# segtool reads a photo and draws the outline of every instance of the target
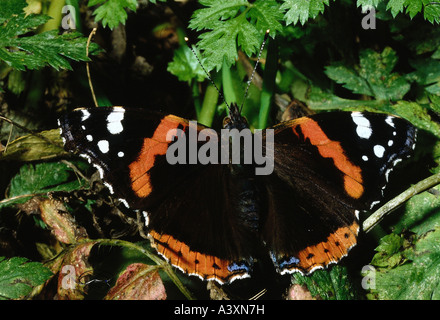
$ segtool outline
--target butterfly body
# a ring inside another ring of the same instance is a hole
[[[110,191],[129,207],[144,212],[152,244],[162,256],[185,273],[224,283],[250,276],[255,257],[265,250],[279,273],[301,272],[305,274],[339,261],[356,243],[359,230],[359,212],[368,209],[380,198],[391,171],[397,163],[410,155],[415,145],[416,129],[403,119],[387,115],[355,112],[332,112],[287,121],[252,136],[250,148],[240,145],[239,157],[234,160],[232,151],[225,160],[221,152],[213,157],[208,145],[234,150],[213,130],[179,117],[148,112],[143,109],[110,108],[78,109],[60,119],[61,132],[67,150],[79,153],[97,167]],[[234,105],[223,129],[244,133],[249,127]],[[188,150],[184,157],[185,163],[169,164],[170,152],[180,138]],[[256,161],[257,148],[272,166],[271,170],[261,172],[261,162]],[[205,161],[190,161],[195,154],[206,154]],[[198,138],[192,147],[189,138],[193,133]],[[245,162],[250,150],[255,154],[251,161]]]

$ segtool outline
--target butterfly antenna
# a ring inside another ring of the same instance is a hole
[[[193,53],[207,77],[212,84],[215,88],[219,94],[220,98],[224,101],[229,111],[230,110],[231,110],[229,105],[226,101],[223,95],[215,83],[210,76],[210,75],[205,68],[202,63],[196,52],[193,48],[193,47],[189,45],[189,41],[188,37],[186,37],[184,38],[188,46]]]
[[[270,31],[271,30],[267,29],[261,46],[257,59],[257,60],[253,69],[250,79],[248,80],[248,84],[244,94],[242,103],[239,109],[241,114],[242,109],[244,105],[244,102],[246,98],[251,84],[254,76],[261,57],[265,44],[267,41]]]

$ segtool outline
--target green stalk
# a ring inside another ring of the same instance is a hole
[[[62,18],[62,9],[65,5],[65,1],[63,0],[52,0],[49,7],[48,11],[46,14],[53,18],[52,19],[45,23],[40,29],[40,33],[41,33],[59,28]]]
[[[223,63],[221,71],[222,69],[222,76],[223,92],[225,101],[227,104],[238,103],[237,99],[233,85],[233,82],[231,68],[226,64],[226,60],[224,58]]]
[[[33,109],[37,108],[38,104],[41,99],[43,95],[45,82],[45,78],[43,72],[40,70],[34,70],[31,75],[30,79],[29,90],[26,97],[26,105],[29,109]],[[62,17],[62,9],[65,4],[65,0],[54,0],[50,2],[47,14],[53,18],[48,21],[38,29],[37,33],[41,33],[55,29],[59,28]]]
[[[197,119],[200,119],[200,116],[202,108],[201,98],[200,95],[198,83],[195,79],[193,79],[190,81],[190,85],[192,90],[192,96],[194,101],[194,105],[196,112]]]
[[[81,32],[82,32],[81,18],[80,15],[79,1],[77,0],[65,0],[65,4],[73,6],[75,10],[75,17],[74,15],[76,31]]]
[[[205,94],[202,106],[198,120],[198,122],[202,124],[207,126],[211,126],[213,122],[217,108],[218,99],[219,97],[219,93],[216,87],[211,83],[207,88]],[[212,75],[212,80],[220,90],[221,78],[217,74]]]
[[[277,43],[275,39],[271,39],[268,44],[266,63],[263,78],[263,84],[260,101],[260,109],[258,127],[262,129],[266,128],[267,126],[271,106],[275,88],[275,80],[277,72],[278,54],[278,48]]]

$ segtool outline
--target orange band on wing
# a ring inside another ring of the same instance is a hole
[[[302,271],[309,272],[317,267],[324,267],[331,263],[337,262],[346,255],[351,248],[357,244],[357,236],[359,227],[357,222],[354,222],[351,226],[338,228],[337,230],[328,237],[326,241],[317,244],[306,248],[298,253],[295,257],[299,259],[299,263],[294,266],[293,269],[299,269]]]
[[[162,255],[173,265],[179,268],[184,272],[191,275],[196,275],[205,280],[216,280],[222,283],[230,281],[237,277],[242,277],[247,274],[243,270],[237,271],[232,271],[228,270],[228,266],[232,263],[229,261],[220,259],[216,257],[193,251],[184,243],[176,239],[169,235],[163,234],[159,234],[153,230],[151,230],[149,235],[153,237],[152,246],[156,248],[158,252]]]
[[[130,172],[130,176],[132,183],[132,188],[138,197],[147,197],[152,192],[152,188],[149,171],[154,165],[156,156],[161,155],[165,155],[169,145],[169,141],[167,141],[167,135],[170,130],[176,129],[180,126],[186,126],[189,124],[183,119],[172,115],[168,115],[162,119],[151,138],[145,138],[141,151],[136,161],[132,162],[129,166]]]
[[[320,155],[326,158],[332,158],[336,167],[347,176],[344,177],[344,187],[347,193],[352,197],[357,199],[361,197],[364,191],[362,184],[363,181],[361,172],[361,168],[355,165],[349,160],[339,142],[330,140],[320,127],[317,122],[309,118],[301,118],[294,121],[300,126],[300,127],[305,139],[309,139],[311,144],[317,147]],[[293,132],[298,136],[294,125]]]

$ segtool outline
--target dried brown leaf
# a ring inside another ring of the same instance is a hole
[[[67,244],[71,244],[76,242],[80,239],[87,238],[87,234],[86,230],[82,227],[77,225],[73,217],[70,215],[62,202],[51,199],[48,199],[41,201],[39,207],[40,207],[41,217],[46,224],[51,228],[54,235],[59,241]]]
[[[166,295],[165,288],[156,267],[140,263],[135,263],[128,266],[120,275],[114,287],[110,289],[105,299],[108,300],[162,300],[166,299]]]

